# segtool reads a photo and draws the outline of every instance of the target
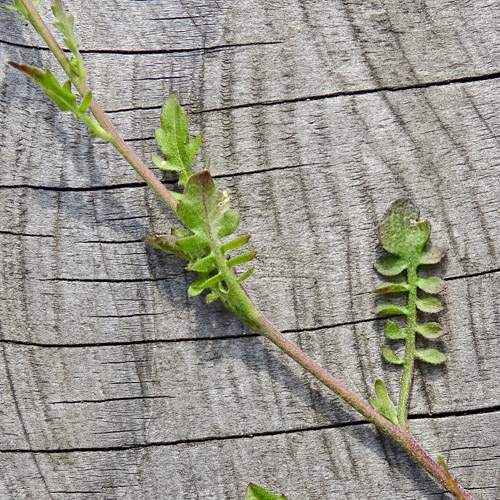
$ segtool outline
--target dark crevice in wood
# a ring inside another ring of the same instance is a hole
[[[172,399],[176,396],[162,395],[156,396],[146,396],[126,397],[122,397],[110,398],[99,400],[87,400],[63,401],[50,401],[46,403],[48,404],[56,405],[63,404],[96,404],[112,402],[121,401],[143,400],[152,399]]]
[[[80,49],[80,54],[95,54],[118,55],[149,55],[164,54],[187,53],[199,52],[204,53],[214,52],[228,49],[270,45],[278,45],[284,43],[283,41],[279,40],[273,41],[261,41],[241,43],[231,44],[223,44],[204,47],[183,48],[144,50],[118,50],[104,49],[100,50],[96,49]],[[4,40],[0,40],[0,44],[4,44],[12,47],[28,49],[33,49],[39,51],[49,51],[48,47],[30,45],[11,42]],[[70,53],[68,49],[64,49],[65,52]]]
[[[0,235],[16,236],[27,237],[49,238],[56,238],[56,236],[52,235],[41,234],[25,233],[16,232],[12,231],[8,231],[0,230]]]
[[[248,108],[258,106],[271,106],[289,104],[340,97],[349,97],[379,93],[384,92],[397,92],[446,86],[450,85],[479,82],[493,80],[500,78],[500,72],[494,72],[494,73],[436,81],[417,83],[411,85],[391,86],[383,86],[376,88],[372,88],[349,91],[341,91],[324,94],[300,97],[278,100],[272,100],[250,103],[236,104],[231,106],[215,108],[210,108],[199,111],[191,111],[192,114],[209,113],[214,112],[227,111],[235,109]]]
[[[71,187],[69,186],[43,186],[27,184],[11,185],[0,185],[0,189],[28,189],[49,191],[62,192],[86,192],[99,191],[114,190],[136,188],[142,188],[146,186],[146,183],[137,182],[133,183],[129,183],[112,185]]]
[[[209,113],[262,106],[270,106],[281,105],[334,98],[373,94],[381,92],[396,92],[438,87],[444,86],[493,80],[500,78],[500,72],[495,72],[490,74],[479,75],[439,81],[433,81],[397,86],[385,86],[348,91],[341,91],[330,93],[277,100],[258,101],[214,108],[209,108],[198,111],[193,109],[189,112],[192,114],[198,114]],[[147,111],[158,110],[162,108],[162,104],[155,106],[141,106],[106,110],[106,113],[110,114],[126,112]],[[127,141],[135,141],[152,140],[154,137],[144,137],[142,138],[131,138],[125,140]],[[185,103],[186,109],[194,104]]]
[[[255,433],[220,436],[209,436],[201,438],[152,442],[148,443],[103,447],[83,447],[52,449],[24,449],[20,448],[12,449],[1,449],[0,453],[4,453],[21,454],[25,453],[40,454],[59,454],[85,452],[83,453],[122,451],[158,447],[174,446],[190,444],[203,444],[226,441],[293,434],[298,434],[323,431],[365,425],[371,425],[368,421],[361,419],[348,422],[342,422],[331,425],[313,426],[304,428],[288,429],[276,431],[254,432]],[[459,418],[464,416],[468,416],[482,414],[492,414],[500,411],[500,406],[474,410],[468,410],[451,413],[450,412],[436,413],[431,416],[427,414],[421,415],[410,415],[409,420],[421,420],[445,418]],[[471,445],[470,449],[478,448]]]

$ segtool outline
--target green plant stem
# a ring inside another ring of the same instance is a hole
[[[405,344],[405,352],[402,379],[398,402],[398,419],[400,426],[404,432],[407,428],[407,418],[409,407],[409,399],[413,377],[415,360],[417,315],[416,303],[417,297],[417,282],[418,278],[417,271],[417,266],[410,266],[407,270],[407,282],[409,286],[408,292],[406,337]]]
[[[142,178],[167,205],[176,214],[177,201],[171,193],[125,142],[117,132],[104,111],[93,96],[89,108],[95,118],[98,122],[110,135],[109,141]],[[42,36],[48,47],[59,63],[79,93],[83,98],[91,90],[85,83],[80,81],[79,77],[73,71],[64,51],[58,43],[49,29],[30,0],[20,0],[27,11],[30,22],[38,33]]]

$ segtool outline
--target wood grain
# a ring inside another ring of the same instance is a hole
[[[300,346],[364,397],[371,397],[374,379],[382,377],[393,395],[398,389],[399,369],[386,366],[379,356],[384,321],[375,317],[372,290],[381,280],[372,267],[378,251],[374,227],[392,199],[411,195],[432,223],[434,244],[448,247],[447,263],[429,271],[446,279],[446,310],[438,316],[447,333],[440,345],[450,359],[446,367],[420,367],[415,379],[410,422],[413,431],[432,456],[441,453],[475,498],[490,499],[500,496],[499,312],[500,191],[498,154],[500,122],[500,3],[489,1],[264,2],[266,1],[71,1],[91,87],[126,140],[147,160],[156,149],[153,138],[163,99],[176,89],[187,109],[193,134],[202,132],[204,141],[197,168],[209,164],[242,216],[241,234],[252,233],[251,246],[258,251],[257,269],[247,286],[265,314]],[[399,450],[267,343],[244,328],[219,305],[205,306],[201,298],[187,299],[186,289],[192,277],[176,259],[143,246],[143,235],[168,231],[176,222],[108,145],[88,139],[84,128],[57,110],[34,85],[2,63],[10,59],[58,70],[38,38],[8,11],[0,8],[0,301],[1,356],[0,365],[0,498],[81,498],[241,499],[250,480],[296,499],[342,498],[427,499],[447,496]]]

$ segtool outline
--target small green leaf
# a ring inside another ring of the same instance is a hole
[[[393,351],[385,346],[381,346],[381,351],[383,356],[386,361],[392,364],[399,365],[403,365],[404,363],[404,359],[400,359]]]
[[[76,97],[71,91],[71,83],[68,81],[61,86],[53,74],[48,70],[44,71],[36,67],[9,61],[9,65],[22,72],[32,79],[39,85],[40,85],[46,94],[57,106],[62,111],[67,111],[72,112],[75,117],[85,123],[89,129],[91,137],[98,136],[106,140],[110,141],[110,134],[100,126],[98,122],[83,112],[77,104]]]
[[[411,199],[406,198],[395,201],[389,208],[378,228],[378,232],[380,240],[384,249],[393,254],[403,258],[407,262],[413,259],[416,254],[420,254],[425,246],[430,234],[430,226],[427,220],[418,221],[419,213],[419,209]]]
[[[223,244],[221,247],[222,252],[225,253],[226,251],[236,249],[241,247],[245,245],[249,240],[251,236],[249,235],[244,235],[246,236],[238,237],[228,242]]]
[[[435,277],[431,277],[429,278],[419,278],[417,282],[417,286],[426,293],[433,294],[439,293],[441,291],[445,288],[445,284],[443,280],[439,278]]]
[[[391,255],[380,258],[375,265],[375,269],[382,275],[390,277],[398,275],[406,269],[407,265],[406,260],[394,255]]]
[[[8,9],[13,10],[19,12],[19,17],[31,23],[30,16],[28,12],[21,2],[20,0],[14,0],[14,4],[7,5],[3,5]],[[40,2],[40,0],[35,0],[32,2],[34,7],[37,8]]]
[[[377,286],[373,291],[373,293],[377,293],[382,294],[392,293],[407,292],[408,290],[408,284],[401,282],[402,283],[384,282]]]
[[[427,349],[420,351],[416,351],[416,358],[427,363],[434,364],[441,364],[446,362],[447,360],[446,356],[440,352],[434,349]]]
[[[228,267],[230,268],[236,265],[237,265],[249,262],[255,257],[257,253],[256,251],[252,251],[233,258],[228,260]]]
[[[441,326],[438,323],[432,322],[420,325],[416,325],[416,330],[419,334],[428,339],[435,339],[440,337],[443,333]]]
[[[188,290],[188,293],[191,297],[199,295],[204,289],[209,288],[216,285],[221,282],[223,278],[222,274],[219,273],[214,276],[208,278],[204,275],[193,283],[191,285]]]
[[[430,265],[439,263],[446,253],[446,249],[442,248],[429,248],[424,251],[419,260],[419,263],[423,265]]]
[[[406,339],[407,335],[406,330],[402,329],[395,323],[391,321],[387,321],[384,333],[384,336],[389,339],[393,340],[397,340]]]
[[[375,388],[376,398],[371,398],[370,401],[371,406],[379,413],[390,421],[395,425],[398,426],[397,410],[395,406],[389,397],[385,385],[381,379],[377,379],[375,383]]]
[[[155,138],[160,148],[167,159],[164,160],[153,154],[153,161],[157,167],[166,170],[175,171],[179,173],[179,184],[185,187],[192,174],[190,166],[196,154],[201,142],[201,135],[197,136],[193,141],[189,142],[189,137],[186,114],[178,103],[177,94],[172,94],[167,100],[162,108],[161,117],[161,128],[155,131]]]
[[[90,104],[92,99],[92,93],[90,90],[85,96],[82,101],[79,108],[80,112],[85,112]]]
[[[63,40],[66,46],[73,54],[75,58],[68,60],[73,71],[81,81],[85,81],[85,76],[83,64],[78,48],[79,47],[79,43],[74,34],[74,20],[72,15],[67,15],[64,11],[62,5],[61,0],[54,0],[51,8],[54,16],[57,20],[54,25],[64,36]]]
[[[251,483],[250,483],[245,496],[245,500],[287,500],[286,496],[277,496],[262,488]]]
[[[375,309],[376,314],[395,315],[408,315],[408,312],[406,308],[389,303],[384,303],[377,306],[376,311]]]
[[[429,297],[422,299],[416,299],[416,305],[419,310],[426,313],[436,313],[442,310],[443,308],[442,304],[437,298],[433,297]]]

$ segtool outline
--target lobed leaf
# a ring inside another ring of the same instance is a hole
[[[417,282],[417,286],[422,290],[427,293],[432,294],[437,294],[445,288],[445,284],[443,280],[439,278],[435,277],[430,277],[428,278],[419,278]]]
[[[400,359],[393,351],[385,346],[381,346],[381,351],[383,356],[386,361],[392,364],[399,365],[403,365],[404,363],[404,359]]]
[[[438,323],[432,322],[420,325],[416,325],[416,330],[419,334],[428,339],[435,339],[440,337],[443,333],[441,326]]]
[[[81,81],[85,81],[85,76],[83,64],[78,48],[80,44],[74,34],[74,17],[65,13],[60,0],[54,0],[51,9],[54,16],[57,20],[54,25],[64,36],[63,40],[66,46],[74,55],[74,59],[69,60],[73,72],[78,76]]]
[[[416,307],[421,311],[427,313],[436,313],[442,310],[443,308],[442,304],[437,298],[433,297],[429,297],[422,299],[416,299]]]
[[[390,421],[397,426],[399,425],[398,420],[396,407],[395,406],[389,397],[385,385],[381,379],[377,379],[375,383],[375,388],[376,398],[371,398],[370,403],[375,410]]]
[[[373,293],[385,294],[389,293],[408,292],[408,285],[403,282],[398,283],[388,282],[384,282],[377,286],[373,291]]]
[[[416,358],[427,363],[434,364],[441,364],[446,362],[447,360],[446,356],[440,352],[434,349],[427,349],[420,351],[416,351]]]
[[[406,330],[402,329],[395,323],[391,321],[387,321],[384,333],[384,336],[389,339],[395,340],[399,340],[406,339],[407,335]]]
[[[262,488],[251,483],[250,483],[246,492],[245,500],[287,500],[286,496],[277,496]]]
[[[189,134],[187,126],[187,118],[185,113],[179,104],[176,94],[172,94],[167,100],[162,108],[161,117],[161,128],[155,130],[155,138],[166,159],[165,161],[157,155],[153,155],[153,161],[158,168],[171,171],[176,171],[179,175],[179,184],[185,187],[192,174],[190,166],[197,152],[201,142],[201,135],[198,135],[193,141],[189,142]]]

